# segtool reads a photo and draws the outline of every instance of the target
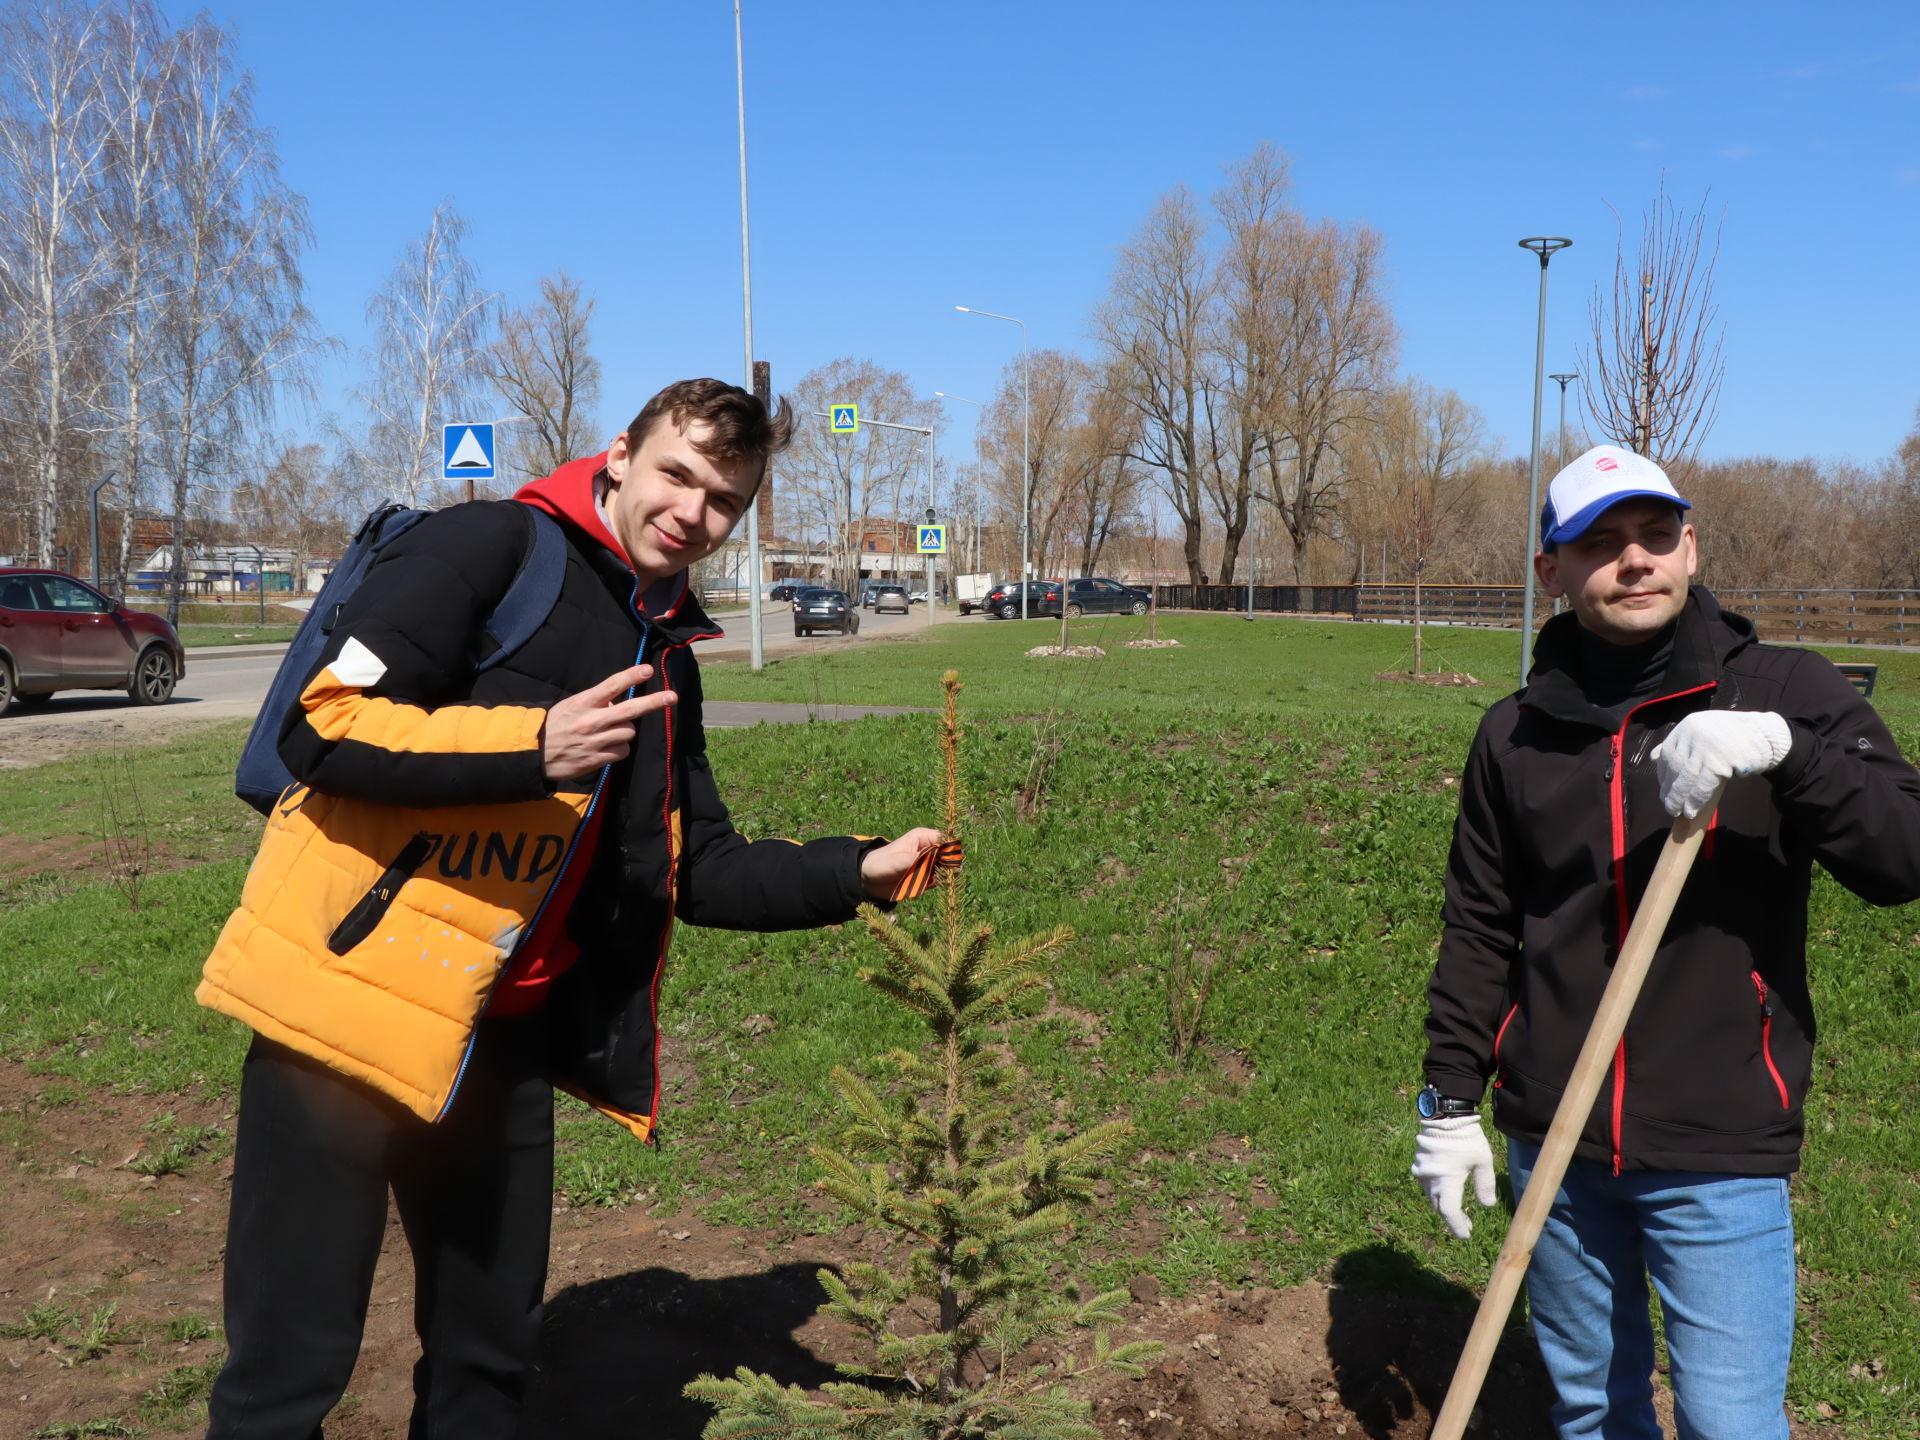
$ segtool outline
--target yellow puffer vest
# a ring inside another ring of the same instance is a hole
[[[407,810],[322,794],[302,787],[291,791],[273,813],[236,909],[206,963],[196,999],[267,1036],[365,1082],[430,1121],[449,1104],[481,1006],[560,875],[591,798],[583,793],[507,805]],[[648,1122],[623,1114],[616,1116],[645,1139]]]

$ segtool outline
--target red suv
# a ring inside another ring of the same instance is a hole
[[[136,704],[155,705],[167,702],[184,670],[184,652],[175,630],[164,618],[128,609],[71,576],[47,570],[0,566],[0,713],[45,703],[57,690],[124,688]]]

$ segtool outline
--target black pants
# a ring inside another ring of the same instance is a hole
[[[547,1264],[552,1203],[553,1113],[542,1016],[483,1022],[449,1115],[430,1125],[358,1082],[257,1036],[244,1065],[225,1270],[225,1326],[230,1354],[211,1394],[209,1440],[319,1440],[323,1418],[343,1394],[355,1364],[392,1190],[415,1263],[415,1327],[422,1342],[409,1440],[505,1440],[515,1432],[537,1337]]]

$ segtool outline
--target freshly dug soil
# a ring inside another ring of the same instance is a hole
[[[205,1418],[199,1399],[155,1410],[151,1395],[172,1377],[210,1374],[220,1355],[220,1260],[231,1169],[231,1115],[219,1103],[79,1090],[0,1061],[0,1327],[17,1327],[28,1307],[42,1302],[73,1314],[53,1335],[0,1337],[0,1440],[22,1440],[45,1427],[117,1419],[157,1433],[197,1433]],[[654,1215],[635,1208],[556,1210],[548,1306],[528,1433],[577,1440],[696,1440],[708,1413],[679,1394],[687,1379],[746,1365],[809,1388],[835,1377],[834,1360],[854,1357],[846,1330],[819,1316],[818,1268],[881,1255],[880,1239],[858,1229],[823,1239],[710,1226],[688,1215]],[[1381,1285],[1418,1272],[1383,1244],[1343,1259],[1328,1284],[1163,1296],[1144,1249],[1125,1338],[1162,1339],[1167,1350],[1141,1381],[1107,1375],[1092,1389],[1097,1425],[1109,1437],[1337,1437],[1424,1440],[1471,1321],[1470,1297],[1380,1293]],[[404,1237],[389,1226],[360,1358],[347,1396],[326,1426],[331,1440],[388,1440],[405,1434],[410,1402],[412,1284]],[[1537,1440],[1548,1432],[1548,1390],[1529,1336],[1511,1331],[1493,1367],[1473,1440]],[[214,1128],[176,1173],[141,1175],[170,1136]],[[111,1340],[90,1356],[81,1342],[87,1322],[110,1306]]]

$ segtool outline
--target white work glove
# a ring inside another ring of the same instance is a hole
[[[1785,760],[1793,739],[1787,721],[1778,713],[1706,710],[1683,718],[1650,754],[1656,763],[1662,803],[1671,816],[1697,817],[1720,785],[1731,778],[1766,773]]]
[[[1429,1201],[1455,1237],[1465,1239],[1471,1234],[1472,1224],[1464,1212],[1465,1181],[1472,1177],[1476,1202],[1486,1208],[1497,1203],[1493,1156],[1478,1114],[1422,1119],[1411,1174],[1420,1183]]]

